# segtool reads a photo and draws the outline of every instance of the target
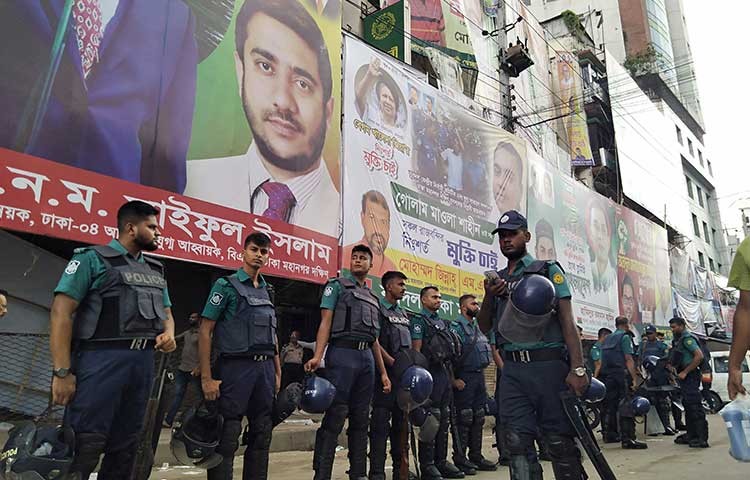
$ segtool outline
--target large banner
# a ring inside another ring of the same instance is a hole
[[[543,260],[556,260],[563,267],[573,295],[573,311],[576,322],[583,326],[585,334],[596,336],[597,330],[602,327],[613,328],[613,321],[618,312],[618,296],[616,252],[614,247],[615,209],[612,202],[569,177],[565,176],[534,153],[528,152],[530,170],[528,212],[529,228],[532,238],[529,249],[536,258]]]
[[[620,314],[630,319],[633,325],[650,324],[668,326],[668,322],[673,316],[672,290],[669,278],[669,262],[667,236],[666,230],[629,209],[616,205],[616,217],[615,242],[617,251],[619,310]]]
[[[559,97],[558,113],[561,117],[560,122],[563,129],[558,131],[564,132],[567,136],[566,140],[570,155],[572,166],[589,166],[594,165],[589,139],[586,116],[583,110],[584,100],[582,93],[581,77],[578,58],[575,54],[567,52],[561,52],[552,61],[553,83],[555,87],[557,97]]]
[[[132,0],[85,2],[59,0],[52,2],[0,1],[0,61],[0,147],[109,177],[97,178],[92,187],[108,186],[104,194],[119,199],[139,190],[138,185],[157,188],[149,197],[165,199],[185,195],[235,210],[208,208],[221,218],[238,220],[247,225],[261,215],[281,234],[308,239],[312,230],[327,248],[335,246],[340,235],[340,132],[341,0],[218,0],[212,1]],[[207,255],[198,260],[222,266],[229,263]],[[32,203],[25,207],[36,217],[45,212]],[[56,231],[57,237],[81,239],[67,231]],[[283,275],[304,280],[312,277],[286,271]],[[2,153],[2,166],[18,158]],[[96,225],[101,220],[93,213],[85,222]],[[335,247],[329,261],[337,264]]]
[[[346,35],[345,39],[344,132],[344,228],[342,267],[348,267],[351,248],[358,243],[368,244],[375,254],[372,276],[378,279],[385,271],[399,269],[409,276],[410,293],[406,306],[419,309],[417,290],[426,285],[438,285],[447,301],[443,311],[448,318],[458,315],[455,299],[465,293],[483,294],[482,271],[504,267],[505,262],[491,233],[501,213],[509,209],[524,211],[526,202],[525,145],[513,135],[476,117],[407,71],[389,57]]]
[[[155,254],[172,258],[220,266],[232,269],[241,264],[244,238],[254,231],[266,233],[272,240],[271,257],[267,274],[295,278],[321,284],[336,273],[336,245],[326,236],[297,227],[290,234],[286,224],[152,188],[6,150],[0,148],[0,228],[4,228],[94,244],[106,243],[117,236],[117,209],[129,200],[142,200],[161,210],[157,219],[161,233],[160,248]]]

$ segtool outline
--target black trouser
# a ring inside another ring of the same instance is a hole
[[[282,390],[292,383],[302,383],[304,376],[304,367],[302,364],[286,363],[282,366],[281,388]]]
[[[369,476],[370,480],[385,480],[385,468],[387,439],[390,438],[391,449],[390,451],[393,464],[393,479],[400,479],[399,472],[403,459],[408,460],[408,444],[402,449],[401,443],[405,418],[404,413],[398,406],[395,395],[396,387],[388,394],[383,393],[379,376],[376,381],[373,399],[373,404],[370,421],[370,450],[369,457],[370,463]],[[392,385],[396,385],[396,379],[391,379]]]
[[[702,396],[700,390],[701,374],[697,369],[690,372],[684,380],[680,381],[680,385],[684,409],[685,407],[685,423],[687,427],[688,438],[691,440],[708,441],[708,425],[702,403]]]
[[[620,372],[604,373],[604,381],[606,388],[606,395],[604,401],[604,414],[602,420],[602,429],[604,438],[614,439],[619,432],[622,441],[629,440],[635,440],[635,426],[634,419],[629,416],[618,415],[618,411],[621,403],[629,393],[630,377]]]

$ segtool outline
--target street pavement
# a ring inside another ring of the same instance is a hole
[[[736,480],[750,478],[750,465],[735,461],[728,454],[728,440],[725,428],[720,416],[712,414],[709,418],[711,449],[695,449],[673,444],[673,437],[638,437],[648,443],[648,450],[634,451],[621,449],[618,444],[603,445],[605,455],[618,479],[659,480],[670,478],[705,480],[709,479]],[[312,478],[312,451],[291,451],[271,454],[269,464],[269,478],[273,480],[300,480]],[[157,480],[186,479],[206,479],[205,472],[192,468],[164,464],[154,469],[150,478]],[[333,480],[347,480],[347,449],[340,448],[337,453]],[[501,467],[495,472],[481,472],[470,479],[509,479],[508,467]],[[492,436],[488,429],[484,441],[485,457],[496,460],[497,454],[492,448]],[[554,479],[550,462],[542,462],[545,479]],[[241,478],[242,457],[236,457],[234,478]],[[599,478],[590,463],[586,462],[585,467],[591,479]],[[390,466],[386,477],[391,478]]]

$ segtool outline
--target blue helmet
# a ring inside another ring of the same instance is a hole
[[[433,383],[433,378],[429,371],[422,367],[416,365],[412,365],[405,370],[401,376],[398,388],[397,400],[399,405],[402,410],[409,411],[421,405],[427,401],[432,393]]]
[[[642,416],[647,415],[650,409],[650,404],[649,400],[643,397],[639,396],[634,396],[632,400],[631,399],[631,404],[633,412],[636,416]]]
[[[647,355],[643,360],[642,364],[645,369],[649,372],[653,371],[656,367],[660,359],[656,356],[654,355]]]
[[[606,394],[606,389],[605,385],[601,381],[596,378],[591,378],[589,386],[584,396],[586,402],[591,403],[596,403],[601,401],[605,398]]]
[[[554,284],[547,278],[541,275],[535,274],[530,274],[523,277],[513,289],[511,296],[511,302],[517,309],[526,314],[531,315],[544,315],[552,311],[555,305],[556,295]]]
[[[336,394],[336,388],[331,382],[324,378],[314,375],[310,375],[304,378],[302,397],[300,401],[300,408],[309,413],[323,413],[329,408],[333,401]]]
[[[498,416],[498,409],[497,402],[493,396],[487,396],[485,407],[485,411],[486,415],[493,416]]]

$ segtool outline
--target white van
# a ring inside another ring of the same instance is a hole
[[[725,403],[730,401],[727,389],[729,351],[715,351],[711,353],[711,366],[713,371],[712,386],[712,390],[716,392],[721,398],[722,402]],[[746,357],[742,364],[743,379],[743,383],[748,389],[750,386],[750,368],[747,367],[750,363],[750,354],[746,354]]]

